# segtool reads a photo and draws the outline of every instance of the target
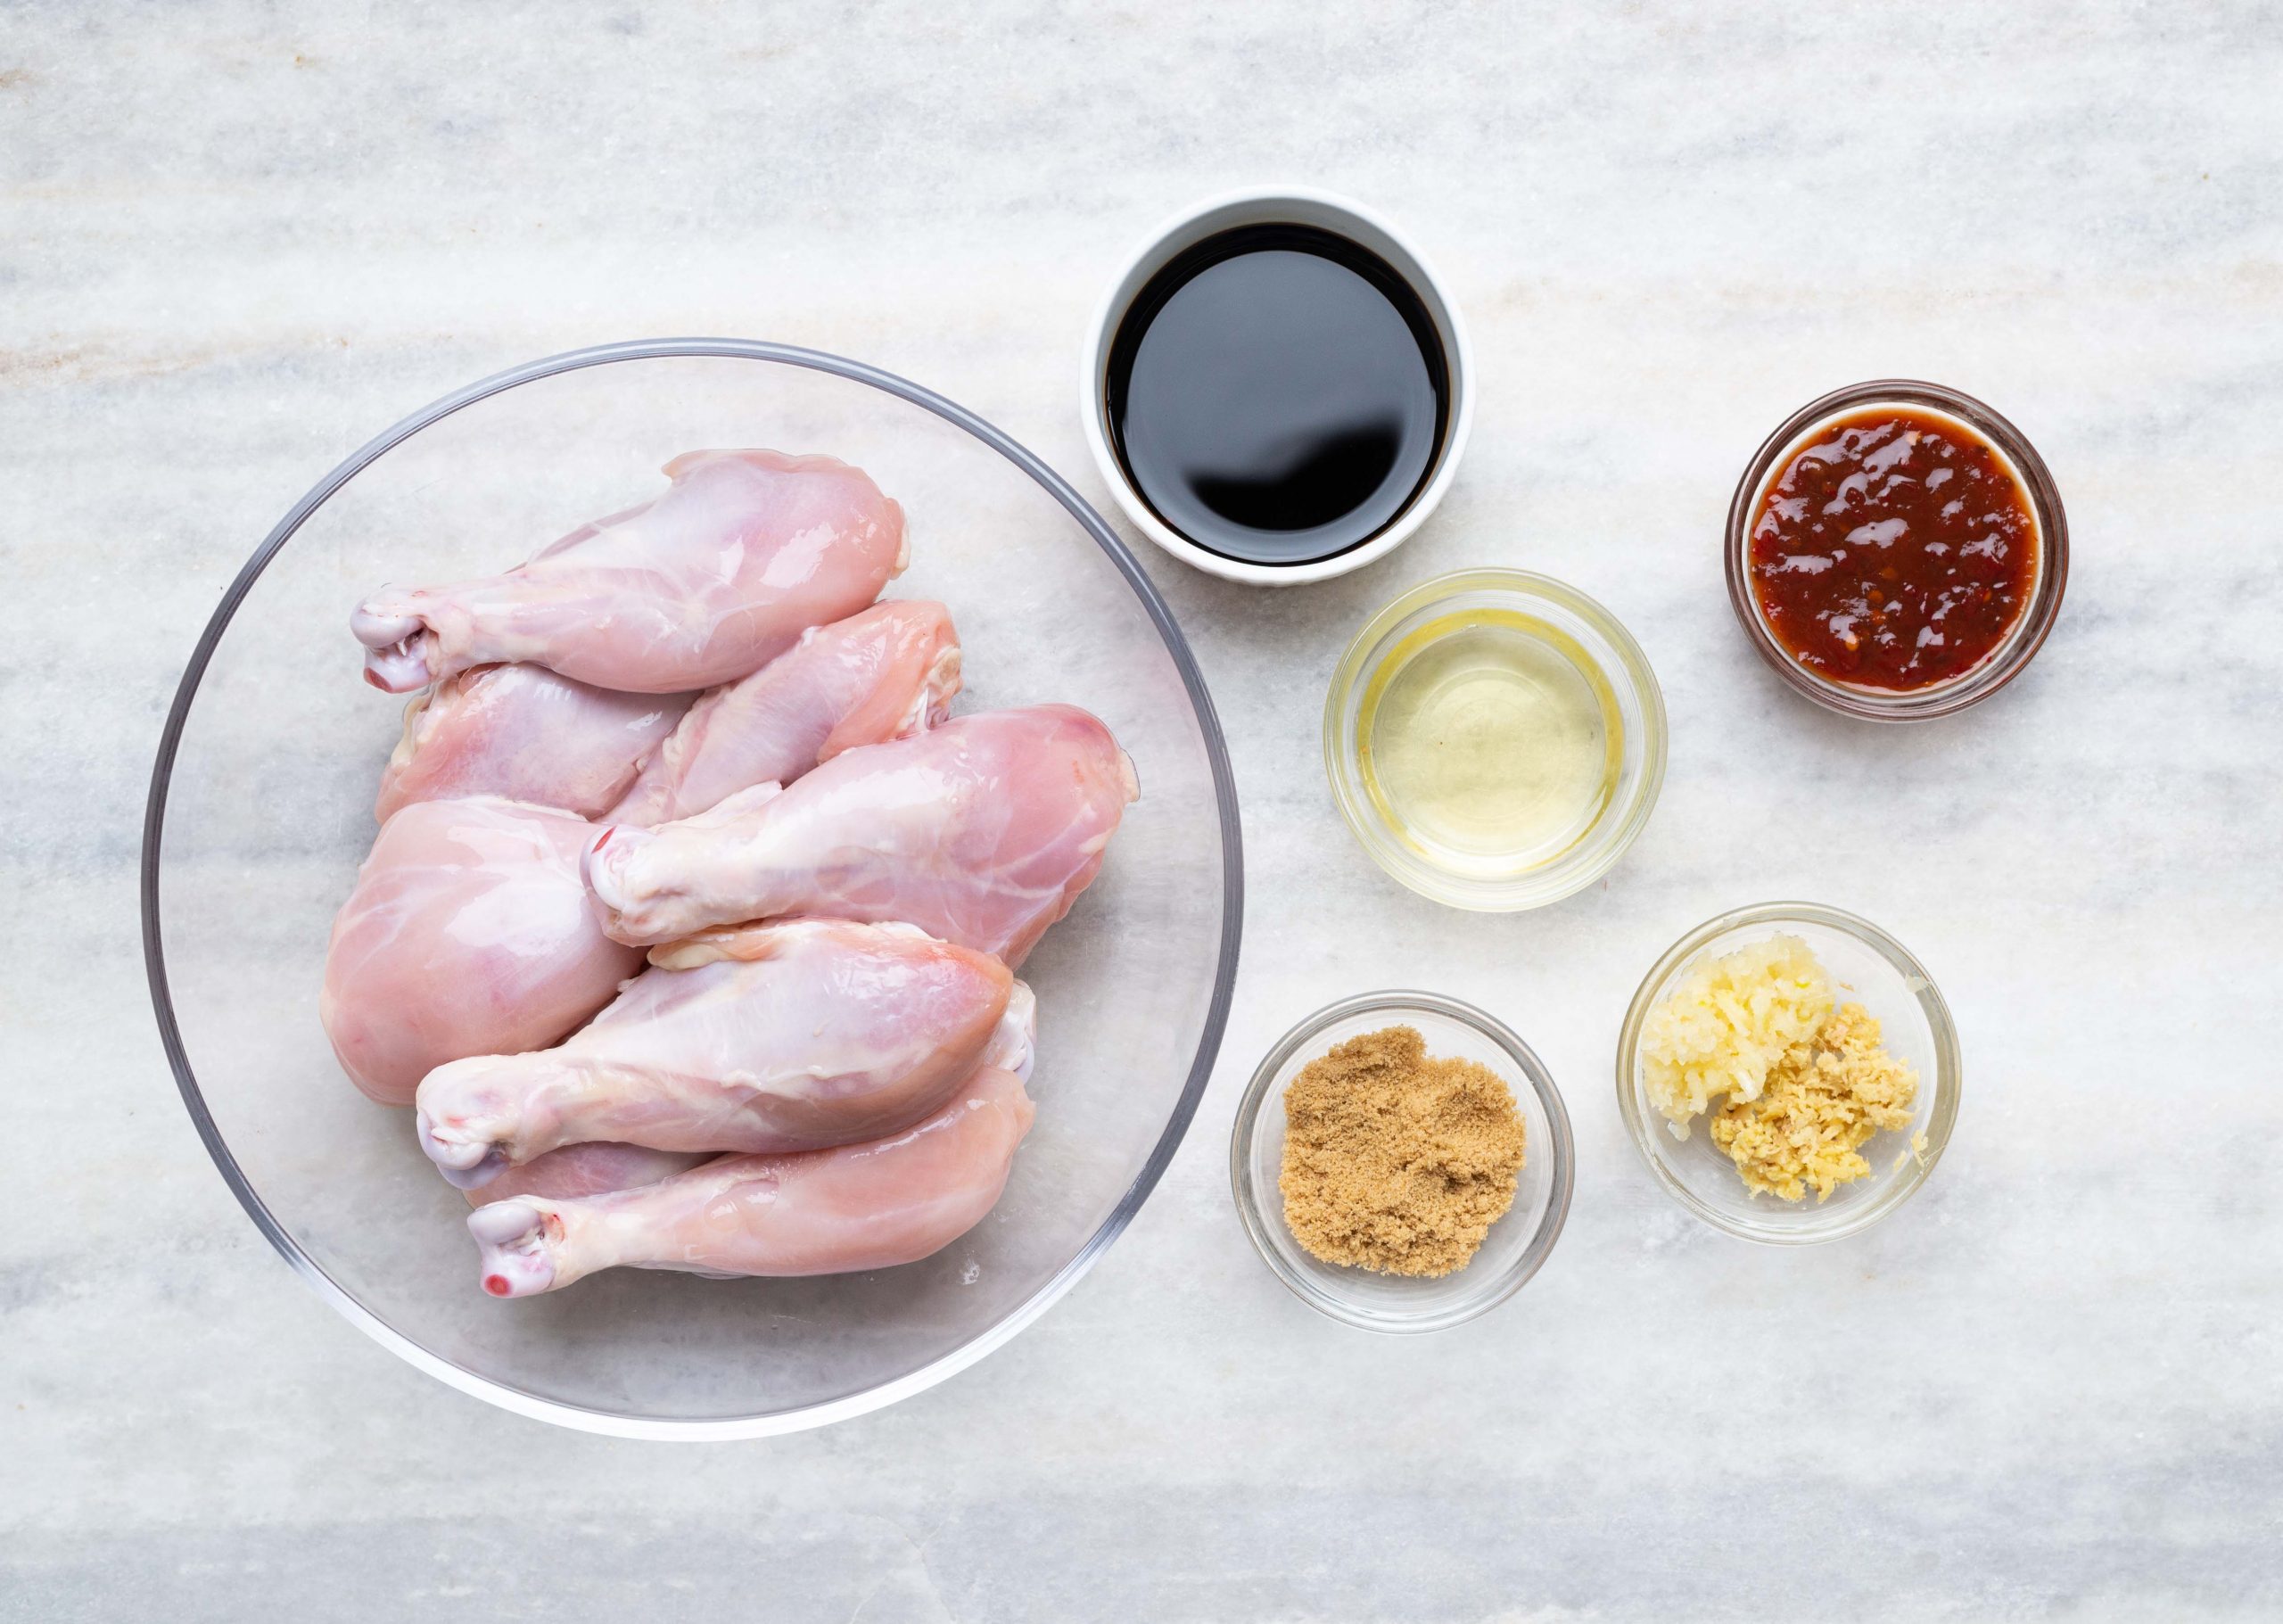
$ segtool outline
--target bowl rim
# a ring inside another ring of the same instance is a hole
[[[1924,380],[1889,377],[1852,383],[1826,392],[1791,414],[1765,439],[1746,466],[1732,498],[1723,539],[1723,569],[1731,607],[1753,651],[1793,690],[1839,715],[1878,722],[1911,722],[1952,715],[1994,696],[2025,669],[2052,632],[2065,593],[2070,552],[2065,509],[2051,471],[2027,436],[1993,408],[1964,392]],[[1751,581],[1746,555],[1760,499],[1784,454],[1826,420],[1881,405],[1916,407],[1950,418],[1995,448],[2019,480],[2037,523],[2038,578],[2030,600],[1999,644],[1982,661],[1952,679],[1920,689],[1887,691],[1843,683],[1811,670],[1783,647],[1765,622]]]
[[[1944,1153],[1955,1124],[1964,1077],[1956,1026],[1941,990],[1921,962],[1892,936],[1862,917],[1826,904],[1780,900],[1723,911],[1682,935],[1652,965],[1631,998],[1616,1046],[1615,1081],[1620,1113],[1636,1151],[1661,1188],[1694,1216],[1727,1234],[1768,1246],[1801,1246],[1825,1243],[1859,1233],[1891,1216],[1924,1185]],[[1924,1131],[1928,1147],[1875,1198],[1847,1217],[1825,1227],[1793,1230],[1743,1224],[1702,1199],[1664,1162],[1652,1136],[1662,1132],[1662,1119],[1644,1109],[1636,1085],[1638,1042],[1651,1003],[1674,973],[1718,937],[1737,928],[1809,923],[1850,936],[1883,958],[1903,977],[1927,1022],[1934,1054],[1936,1098]]]
[[[1608,606],[1566,581],[1537,572],[1499,566],[1458,569],[1422,581],[1389,599],[1366,619],[1342,651],[1327,688],[1320,730],[1320,747],[1329,788],[1356,843],[1389,875],[1421,896],[1449,907],[1475,912],[1521,912],[1553,905],[1584,891],[1613,871],[1647,826],[1659,801],[1669,764],[1670,724],[1658,677],[1638,639]],[[1400,624],[1449,600],[1471,593],[1496,593],[1553,606],[1575,615],[1608,643],[1617,661],[1603,676],[1629,688],[1642,711],[1643,757],[1641,775],[1628,804],[1612,803],[1573,846],[1540,867],[1508,880],[1480,880],[1443,870],[1422,860],[1407,861],[1369,804],[1347,745],[1348,703],[1368,675],[1364,657]],[[1606,820],[1617,824],[1607,848],[1565,870],[1562,866]]]
[[[1290,587],[1332,579],[1375,563],[1409,540],[1438,508],[1454,484],[1471,433],[1475,407],[1474,367],[1471,340],[1452,285],[1409,235],[1377,210],[1344,194],[1300,183],[1242,185],[1207,195],[1162,219],[1120,259],[1094,301],[1082,348],[1079,387],[1081,427],[1098,472],[1117,506],[1137,530],[1169,556],[1207,573],[1250,586]],[[1188,243],[1184,235],[1210,217],[1242,210],[1280,212],[1284,204],[1334,215],[1394,246],[1420,274],[1415,291],[1448,329],[1451,408],[1444,441],[1429,479],[1409,503],[1374,536],[1331,556],[1295,565],[1266,565],[1232,557],[1193,543],[1159,517],[1126,476],[1110,441],[1103,381],[1112,344],[1130,298]]]
[[[832,353],[767,341],[713,336],[624,341],[549,355],[491,375],[418,408],[357,449],[303,494],[263,540],[226,589],[191,654],[161,733],[146,803],[138,871],[144,959],[161,1042],[185,1107],[218,1170],[259,1230],[309,1287],[348,1322],[416,1367],[465,1393],[517,1414],[583,1431],[628,1438],[696,1441],[776,1436],[861,1415],[928,1389],[1004,1345],[1075,1285],[1127,1225],[1155,1187],[1186,1133],[1213,1071],[1232,1002],[1244,913],[1240,820],[1226,741],[1199,667],[1168,606],[1127,546],[1075,489],[1038,457],[984,417],[902,376]],[[763,362],[823,373],[884,392],[962,429],[1013,464],[1054,499],[1099,546],[1133,589],[1172,657],[1196,716],[1213,777],[1223,850],[1223,914],[1215,984],[1195,1058],[1168,1122],[1138,1174],[1098,1228],[1051,1278],[1001,1321],[946,1355],[859,1393],[782,1412],[667,1420],[544,1397],[472,1370],[428,1349],[386,1323],[324,1271],[268,1209],[222,1139],[194,1076],[172,1006],[161,937],[160,864],[168,788],[190,707],[214,652],[255,581],[307,520],[355,475],[406,440],[468,407],[520,385],[585,368],[622,362],[678,359],[720,359]]]
[[[1384,1334],[1403,1335],[1440,1331],[1467,1323],[1509,1301],[1543,1267],[1562,1232],[1574,1193],[1575,1142],[1566,1106],[1550,1071],[1530,1046],[1507,1026],[1478,1007],[1448,996],[1414,989],[1395,988],[1356,993],[1319,1009],[1291,1026],[1270,1049],[1256,1068],[1236,1108],[1229,1142],[1232,1200],[1249,1241],[1274,1275],[1302,1301],[1339,1323]],[[1478,1301],[1406,1320],[1362,1314],[1294,1272],[1269,1238],[1267,1211],[1249,1167],[1255,1131],[1277,1075],[1290,1058],[1335,1024],[1354,1015],[1381,1010],[1393,1013],[1424,1010],[1472,1027],[1507,1054],[1540,1102],[1548,1122],[1553,1183],[1545,1212],[1524,1252],[1494,1291]]]

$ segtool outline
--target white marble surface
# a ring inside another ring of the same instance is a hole
[[[11,813],[0,832],[0,912],[15,951],[0,997],[11,1154],[0,1199],[0,1618],[620,1618],[667,1611],[787,1619],[2245,1619],[2283,1611],[2283,1200],[2271,1176],[2283,848],[2283,581],[2273,516],[2283,410],[2283,15],[2264,6],[1762,7],[951,6],[281,7],[12,7],[0,19],[0,578],[13,612],[0,661]],[[1153,219],[1211,188],[1286,177],[1345,189],[1399,216],[1454,280],[1478,344],[1481,412],[1459,489],[1416,543],[1357,579],[1279,596],[1223,587],[1152,559],[1216,688],[1244,800],[1250,902],[1242,978],[1221,1066],[1191,1138],[1139,1223],[1076,1292],[1003,1353],[912,1403],[828,1431],[742,1447],[647,1447],[545,1430],[443,1389],[337,1321],[263,1245],[211,1170],[177,1101],[147,1013],[132,894],[141,798],[160,717],[198,625],[251,543],[320,471],[407,408],[511,361],[594,341],[684,331],[778,337],[866,357],[972,404],[1100,495],[1072,408],[1073,357],[1100,276]],[[2077,561],[2060,627],[2029,676],[1978,713],[1907,733],[1849,726],[1793,702],[1749,659],[1720,595],[1716,539],[1733,478],[1769,425],[1827,386],[1895,371],[1946,380],[1998,404],[2042,448],[2068,498]],[[1659,815],[1605,886],[1532,916],[1456,917],[1386,882],[1341,832],[1315,763],[1321,683],[1358,618],[1408,581],[1480,561],[1569,577],[1626,616],[1663,676],[1675,735]],[[1607,1074],[1624,1000],[1668,940],[1719,907],[1789,894],[1852,906],[1895,929],[1945,985],[1964,1033],[1966,1103],[1948,1158],[1914,1206],[1866,1237],[1804,1253],[1760,1250],[1697,1227],[1654,1190],[1620,1134]],[[1581,1158],[1570,1231],[1541,1278],[1491,1318],[1436,1339],[1385,1341],[1323,1322],[1274,1285],[1238,1231],[1225,1183],[1227,1114],[1255,1056],[1294,1018],[1337,993],[1400,982],[1480,1001],[1535,1041],[1567,1091]]]

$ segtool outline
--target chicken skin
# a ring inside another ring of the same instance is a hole
[[[477,1207],[522,1195],[572,1198],[642,1187],[715,1158],[712,1153],[672,1151],[614,1142],[588,1142],[560,1147],[519,1166],[509,1167],[490,1183],[463,1191],[470,1206]]]
[[[490,796],[547,805],[592,819],[614,807],[634,784],[640,763],[660,749],[689,709],[690,697],[628,694],[591,687],[532,664],[483,665],[454,675],[416,695],[406,708],[402,735],[384,770],[375,811],[379,822],[412,802]]]
[[[422,1078],[437,1066],[471,1055],[510,1053],[557,1043],[612,1000],[620,982],[639,969],[642,955],[606,937],[578,869],[592,826],[566,812],[491,798],[413,803],[384,823],[332,929],[319,1004],[319,1017],[343,1068],[364,1092],[385,1104],[409,1104]]]

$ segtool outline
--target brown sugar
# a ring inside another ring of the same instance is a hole
[[[1419,1030],[1395,1026],[1348,1040],[1303,1068],[1284,1092],[1287,1135],[1279,1183],[1289,1230],[1309,1253],[1326,1262],[1403,1275],[1442,1276],[1468,1265],[1494,1222],[1512,1206],[1525,1154],[1525,1126],[1508,1085],[1489,1068],[1470,1059],[1430,1058]]]
[[[1749,1189],[1799,1202],[1811,1183],[1822,1201],[1836,1186],[1871,1171],[1859,1149],[1876,1131],[1906,1128],[1913,1119],[1917,1087],[1916,1073],[1881,1047],[1881,1025],[1860,1004],[1849,1002],[1831,1016],[1809,1041],[1793,1044],[1769,1069],[1763,1090],[1751,1101],[1728,1100],[1711,1121],[1712,1142],[1732,1158]]]

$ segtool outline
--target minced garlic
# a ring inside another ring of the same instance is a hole
[[[1794,1047],[1813,1038],[1832,1013],[1834,996],[1829,978],[1804,939],[1780,934],[1716,957],[1701,959],[1688,967],[1673,990],[1649,1012],[1639,1039],[1642,1075],[1651,1101],[1666,1117],[1676,1138],[1687,1138],[1690,1121],[1724,1094],[1733,1102],[1757,1099],[1771,1070]]]
[[[1918,1084],[1912,1069],[1881,1048],[1881,1025],[1859,1003],[1841,1007],[1811,1039],[1791,1049],[1767,1072],[1764,1086],[1753,1099],[1729,1098],[1710,1126],[1714,1144],[1732,1158],[1749,1189],[1797,1202],[1812,1183],[1821,1201],[1840,1183],[1868,1175],[1871,1166],[1859,1150],[1877,1131],[1906,1128],[1912,1121]],[[1911,1148],[1923,1147],[1923,1134]]]

